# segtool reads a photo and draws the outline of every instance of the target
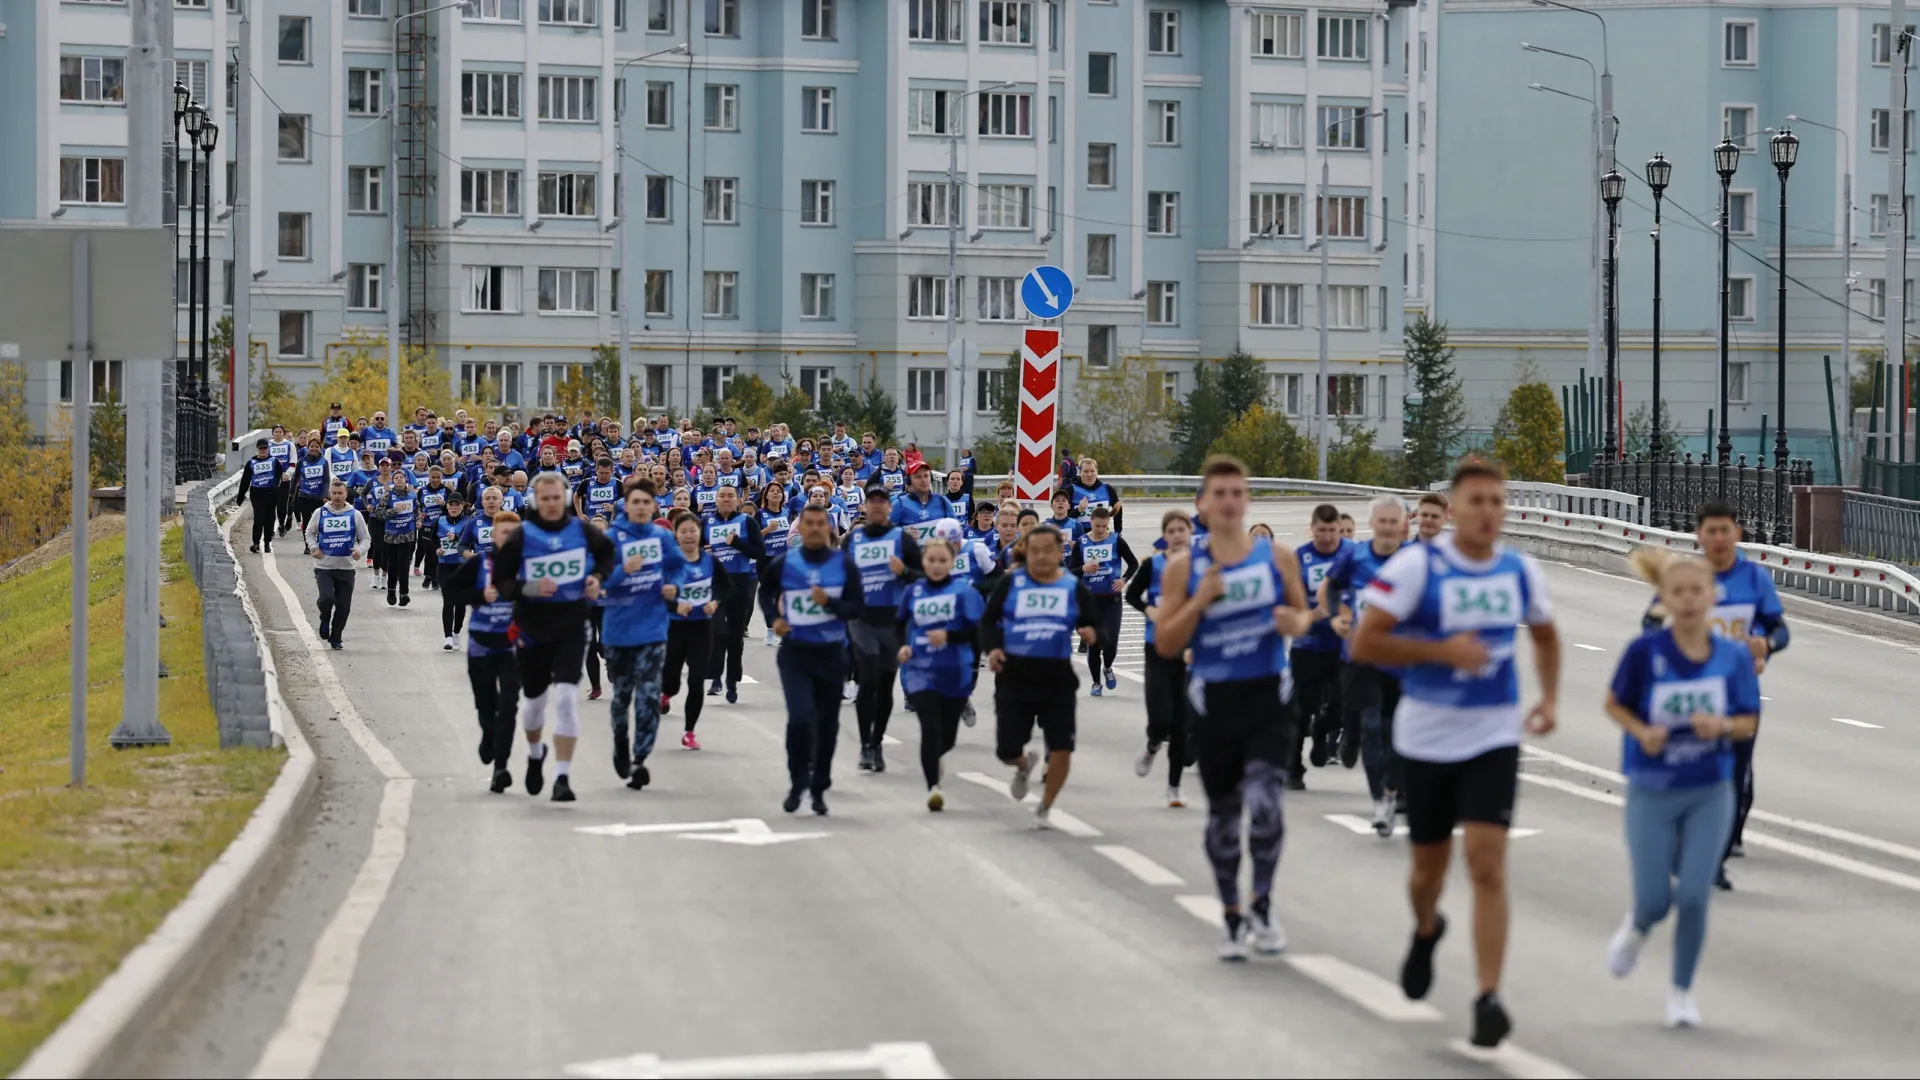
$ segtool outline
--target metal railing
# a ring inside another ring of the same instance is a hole
[[[1735,507],[1737,517],[1752,538],[1781,540],[1794,535],[1794,505],[1789,488],[1813,484],[1813,466],[1807,459],[1791,459],[1784,474],[1764,462],[1750,467],[1744,454],[1724,467],[1705,458],[1696,461],[1691,453],[1682,456],[1666,453],[1656,460],[1644,454],[1616,463],[1597,462],[1589,477],[1596,486],[1620,490],[1647,499],[1645,516],[1636,520],[1656,528],[1690,523],[1700,502],[1723,497]]]
[[[1920,500],[1920,461],[1905,462],[1862,456],[1860,477],[1861,489],[1866,492],[1906,500]]]
[[[1249,487],[1254,494],[1280,495],[1325,496],[1333,498],[1372,498],[1381,494],[1397,494],[1415,499],[1421,493],[1417,490],[1388,488],[1281,477],[1248,477]],[[1192,495],[1198,490],[1199,479],[1193,474],[1127,474],[1123,475],[1104,475],[1100,479],[1123,492],[1149,496]]]
[[[207,394],[203,386],[197,388],[184,379],[176,395],[176,476],[182,483],[210,479],[219,474],[221,453],[224,449],[223,419],[220,408]]]
[[[1846,550],[1856,555],[1909,565],[1920,564],[1920,503],[1911,500],[1849,490],[1843,493],[1842,543]]]

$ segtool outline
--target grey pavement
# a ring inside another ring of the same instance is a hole
[[[645,1053],[682,1066],[631,1075],[688,1075],[698,1062],[921,1042],[953,1076],[1516,1076],[1913,1075],[1918,1068],[1910,957],[1920,954],[1920,825],[1903,813],[1916,746],[1910,708],[1912,649],[1804,624],[1762,683],[1769,701],[1758,756],[1759,817],[1733,893],[1716,896],[1698,993],[1707,1028],[1673,1033],[1660,1027],[1670,931],[1662,928],[1629,980],[1605,973],[1605,942],[1627,906],[1628,882],[1617,805],[1618,734],[1598,709],[1603,687],[1646,599],[1642,586],[1594,572],[1548,568],[1567,654],[1560,728],[1527,763],[1512,859],[1514,926],[1505,992],[1523,1054],[1480,1063],[1457,1052],[1473,991],[1465,882],[1458,870],[1446,906],[1455,917],[1428,1010],[1409,1010],[1391,984],[1408,934],[1404,844],[1359,834],[1327,816],[1368,813],[1359,772],[1320,768],[1287,804],[1289,834],[1275,901],[1291,937],[1288,957],[1228,966],[1212,957],[1218,928],[1203,920],[1213,891],[1202,847],[1199,777],[1189,772],[1186,810],[1165,808],[1162,770],[1133,777],[1144,721],[1138,681],[1080,705],[1080,752],[1059,806],[1100,836],[1028,832],[1029,814],[961,773],[1006,779],[991,753],[990,675],[977,693],[982,719],[949,758],[948,811],[928,814],[917,767],[918,723],[896,709],[886,775],[859,773],[848,705],[828,819],[784,815],[783,723],[770,650],[750,635],[740,704],[708,701],[698,754],[678,749],[679,707],[665,721],[648,791],[628,792],[611,772],[605,701],[585,703],[573,805],[487,792],[461,654],[441,652],[437,594],[416,589],[413,607],[392,610],[362,582],[345,652],[326,655],[374,733],[418,779],[404,861],[361,947],[352,985],[315,1075],[564,1076],[567,1066]],[[318,940],[368,853],[381,776],[330,716],[298,638],[275,633],[286,692],[324,765],[320,808],[236,933],[130,1071],[137,1075],[248,1076],[284,1016]],[[701,842],[670,833],[589,834],[580,827],[732,821],[826,836],[769,844]],[[281,545],[276,564],[307,609],[290,616],[250,554],[241,560],[269,627],[311,617],[312,579],[296,547]],[[1305,504],[1271,503],[1257,510],[1295,543],[1304,538]],[[1129,619],[1121,671],[1138,670],[1137,622]],[[1138,514],[1128,536],[1145,549],[1158,513]],[[713,1075],[743,1075],[760,1066],[736,1060]]]

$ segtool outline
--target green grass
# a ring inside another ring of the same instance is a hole
[[[123,535],[104,537],[89,550],[88,769],[85,789],[69,788],[71,559],[64,556],[0,583],[0,831],[0,1077],[13,1071],[164,918],[235,836],[280,771],[284,751],[220,751],[217,724],[205,687],[199,596],[182,559],[181,530],[176,522],[164,532],[161,605],[169,624],[160,631],[160,652],[170,677],[160,681],[160,715],[173,740],[169,748],[115,751],[107,743],[121,710]]]

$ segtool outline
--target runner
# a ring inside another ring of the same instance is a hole
[[[649,480],[634,479],[626,490],[624,513],[608,530],[619,551],[616,567],[606,589],[603,635],[612,690],[610,706],[615,772],[634,790],[641,790],[652,780],[646,762],[655,745],[660,721],[660,694],[669,624],[665,572],[675,542],[671,532],[655,523],[656,491]]]
[[[436,582],[440,574],[452,574],[464,561],[459,545],[466,526],[465,516],[466,498],[460,491],[444,492],[444,512],[434,524],[431,539],[436,551]],[[456,600],[442,588],[442,627],[445,638],[442,650],[452,652],[458,647],[458,637],[466,622],[467,602]],[[422,536],[427,538],[427,531],[422,529]]]
[[[1448,495],[1434,490],[1421,495],[1417,503],[1415,516],[1417,531],[1415,543],[1430,543],[1445,530],[1451,518],[1451,507]]]
[[[1293,549],[1301,568],[1312,624],[1308,632],[1292,641],[1290,656],[1294,685],[1294,725],[1288,786],[1294,790],[1304,790],[1305,765],[1309,759],[1314,767],[1324,767],[1331,759],[1338,739],[1341,716],[1340,680],[1342,643],[1331,622],[1336,609],[1319,601],[1320,587],[1330,567],[1352,547],[1341,538],[1340,513],[1335,505],[1324,503],[1315,507],[1310,516],[1311,540]],[[1311,754],[1304,753],[1311,738]]]
[[[1167,804],[1171,808],[1185,807],[1180,785],[1184,769],[1193,762],[1188,747],[1187,671],[1184,656],[1166,659],[1155,648],[1156,625],[1161,615],[1162,578],[1169,557],[1188,552],[1193,527],[1185,511],[1168,510],[1162,517],[1161,542],[1165,549],[1151,554],[1147,573],[1132,576],[1124,600],[1145,616],[1144,682],[1148,721],[1146,747],[1135,761],[1135,774],[1140,777],[1147,776],[1162,745],[1168,750]]]
[[[270,440],[263,437],[256,440],[256,454],[247,463],[245,492],[251,506],[253,516],[251,553],[270,552],[284,489],[289,476],[287,464],[272,454]]]
[[[886,771],[882,746],[892,709],[900,642],[894,637],[894,619],[901,591],[920,571],[919,546],[913,536],[890,523],[891,494],[882,482],[869,484],[865,496],[865,522],[849,532],[842,546],[851,552],[862,576],[863,608],[858,620],[848,626],[858,689],[855,698],[856,718],[862,746],[859,767],[876,773]]]
[[[803,791],[811,793],[811,807],[816,816],[829,813],[824,794],[831,786],[831,768],[839,727],[839,687],[845,681],[849,624],[864,614],[862,574],[851,553],[831,547],[831,525],[824,509],[808,504],[794,521],[799,543],[768,563],[767,587],[760,594],[760,610],[782,640],[776,659],[787,709],[788,792],[781,806],[786,813],[798,811]]]
[[[1438,906],[1453,849],[1452,830],[1461,824],[1475,907],[1475,950],[1478,979],[1471,1042],[1480,1048],[1498,1046],[1512,1026],[1498,995],[1509,922],[1505,867],[1523,732],[1544,736],[1555,727],[1560,669],[1559,643],[1541,573],[1532,559],[1499,543],[1506,510],[1504,470],[1471,459],[1456,469],[1452,481],[1454,531],[1391,557],[1365,593],[1366,612],[1353,638],[1352,656],[1362,662],[1403,668],[1401,700],[1394,719],[1393,746],[1403,765],[1412,853],[1409,889],[1416,927],[1400,976],[1409,999],[1424,999],[1432,984],[1434,950],[1447,926]],[[1514,651],[1516,630],[1528,627],[1542,699],[1522,716]]]
[[[716,494],[715,510],[704,521],[706,543],[726,581],[725,598],[713,623],[714,640],[706,673],[711,680],[707,693],[712,696],[721,692],[723,675],[726,700],[730,705],[738,701],[738,685],[743,676],[743,641],[752,615],[758,563],[765,552],[758,514],[741,512],[743,492],[733,476],[734,483],[722,483]]]
[[[1392,836],[1402,786],[1399,767],[1392,750],[1392,718],[1400,698],[1400,683],[1396,673],[1351,659],[1351,631],[1365,609],[1366,589],[1406,539],[1407,517],[1399,496],[1381,495],[1370,504],[1370,542],[1349,547],[1336,558],[1319,587],[1319,606],[1339,612],[1331,622],[1342,640],[1340,762],[1351,769],[1357,759],[1362,762],[1372,804],[1372,826],[1383,839]]]
[[[292,500],[298,474],[295,470],[296,461],[299,455],[299,447],[288,435],[287,429],[283,425],[275,424],[272,429],[269,449],[271,456],[282,462],[283,472],[287,474],[277,490],[278,504],[275,509],[275,536],[284,537],[292,523],[293,517]]]
[[[298,529],[304,537],[311,516],[327,500],[329,478],[321,441],[317,435],[307,437],[305,454],[297,460],[294,489],[293,512]],[[303,554],[312,554],[310,545],[303,550]]]
[[[1216,454],[1203,465],[1197,505],[1213,528],[1208,550],[1170,555],[1165,564],[1155,647],[1163,659],[1176,659],[1191,646],[1189,697],[1194,708],[1198,763],[1209,806],[1204,840],[1224,912],[1223,937],[1218,954],[1222,960],[1245,960],[1251,935],[1253,949],[1268,955],[1284,950],[1287,935],[1272,910],[1271,887],[1284,840],[1283,796],[1288,750],[1286,706],[1290,688],[1283,635],[1299,636],[1311,625],[1297,559],[1291,551],[1250,534],[1243,524],[1248,497],[1247,468],[1236,459]],[[1243,811],[1252,870],[1252,903],[1242,910],[1239,877]]]
[[[1096,639],[1088,651],[1091,695],[1097,697],[1102,695],[1104,671],[1104,690],[1117,689],[1117,678],[1113,669],[1118,647],[1125,582],[1137,573],[1140,563],[1125,540],[1112,531],[1112,511],[1104,503],[1094,505],[1090,512],[1088,532],[1082,538],[1073,571],[1088,588],[1092,597]],[[1092,459],[1083,459],[1083,473]]]
[[[405,469],[382,469],[384,481],[371,491],[371,517],[383,524],[382,544],[376,562],[385,568],[388,606],[407,606],[410,602],[410,562],[419,534],[416,494]],[[383,467],[387,460],[381,457]]]
[[[957,541],[932,535],[921,551],[924,578],[910,583],[904,591],[896,613],[895,638],[903,642],[898,653],[903,689],[921,726],[920,760],[928,790],[928,810],[940,812],[946,803],[941,788],[945,754],[952,749],[976,681],[975,646],[985,603],[969,577],[955,573]],[[944,523],[958,529],[951,519]]]
[[[616,563],[613,542],[566,512],[568,487],[563,477],[545,472],[533,486],[534,511],[508,540],[495,542],[494,585],[514,603],[515,653],[523,695],[520,720],[529,749],[525,785],[530,796],[541,792],[546,748],[542,739],[549,699],[553,704],[556,771],[552,801],[574,802],[569,776],[574,746],[579,734],[578,699],[586,646],[585,626],[588,604]]]
[[[904,529],[910,530],[915,541],[922,544],[931,538],[934,526],[942,520],[957,517],[955,508],[947,495],[932,492],[930,468],[923,463],[909,471],[907,489],[894,499],[891,512],[892,520]]]
[[[520,677],[515,655],[514,602],[501,595],[494,574],[494,556],[490,548],[493,538],[504,544],[519,527],[519,515],[501,510],[488,521],[489,550],[468,558],[450,571],[443,583],[444,596],[471,607],[467,647],[467,668],[481,734],[479,749],[480,762],[493,766],[490,790],[497,795],[513,785],[508,766],[520,693]],[[536,776],[530,757],[529,778]]]
[[[1626,647],[1605,700],[1605,711],[1623,730],[1623,771],[1628,778],[1624,819],[1635,902],[1609,943],[1609,968],[1617,978],[1630,974],[1651,928],[1677,907],[1672,974],[1666,1009],[1669,1026],[1694,1028],[1702,1022],[1691,988],[1704,943],[1711,887],[1735,820],[1736,746],[1753,738],[1759,722],[1758,654],[1738,638],[1719,634],[1715,626],[1717,575],[1707,562],[1641,547],[1629,559],[1637,573],[1656,586],[1671,626],[1642,635]]]
[[[310,516],[303,535],[309,552],[314,560],[320,637],[335,650],[342,649],[343,630],[350,613],[355,570],[359,559],[374,541],[364,517],[348,503],[346,483],[335,479],[329,486],[329,501]]]
[[[1118,490],[1099,478],[1097,462],[1092,456],[1079,458],[1077,471],[1069,490],[1071,503],[1076,517],[1081,520],[1083,529],[1091,519],[1093,510],[1104,506],[1112,512],[1113,528],[1117,533],[1121,528],[1122,505]]]
[[[447,481],[444,467],[435,463],[427,468],[423,484],[418,486],[417,503],[420,513],[419,536],[416,545],[416,558],[424,563],[423,586],[429,589],[438,589],[438,569],[442,552],[439,525],[445,514],[450,496],[457,494],[459,490]]]
[[[726,599],[730,576],[717,572],[715,557],[701,546],[705,530],[700,517],[689,510],[677,510],[671,518],[676,545],[669,560],[666,583],[675,589],[670,613],[662,688],[664,712],[669,711],[671,699],[679,693],[683,667],[688,687],[682,747],[689,750],[701,749],[694,731],[703,709],[702,678],[708,667],[713,638],[712,617]]]
[[[792,523],[788,515],[789,492],[785,486],[777,482],[759,491],[756,514],[761,534],[762,544],[760,579],[766,581],[766,565],[786,551],[789,544]],[[769,623],[765,633],[765,646],[776,647],[778,640]]]
[[[1051,829],[1049,813],[1067,778],[1076,741],[1077,677],[1074,672],[1071,639],[1076,633],[1083,643],[1094,638],[1092,597],[1085,584],[1063,572],[1064,536],[1051,525],[1040,525],[1017,541],[1014,568],[999,582],[986,604],[981,626],[981,646],[995,675],[996,745],[998,759],[1015,770],[1008,791],[1015,803],[1024,802],[1038,755],[1027,748],[1037,724],[1048,754],[1042,793],[1034,814],[1033,829]]]

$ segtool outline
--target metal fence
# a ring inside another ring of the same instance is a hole
[[[1744,454],[1731,464],[1720,465],[1688,453],[1681,457],[1668,452],[1656,460],[1645,454],[1611,465],[1602,460],[1589,475],[1595,486],[1629,493],[1647,499],[1644,523],[1655,528],[1689,525],[1699,504],[1718,497],[1732,504],[1750,539],[1786,543],[1794,534],[1794,506],[1790,488],[1814,483],[1812,463],[1804,459],[1791,459],[1785,472],[1763,463],[1750,467]]]
[[[1888,496],[1848,490],[1844,494],[1842,533],[1842,543],[1847,551],[1862,557],[1909,565],[1920,565],[1920,502]]]
[[[210,479],[219,474],[222,452],[225,448],[222,409],[204,391],[183,385],[176,394],[176,468],[178,478],[182,483]]]
[[[1920,461],[1894,461],[1864,455],[1861,462],[1860,487],[1865,492],[1906,500],[1920,500]]]

